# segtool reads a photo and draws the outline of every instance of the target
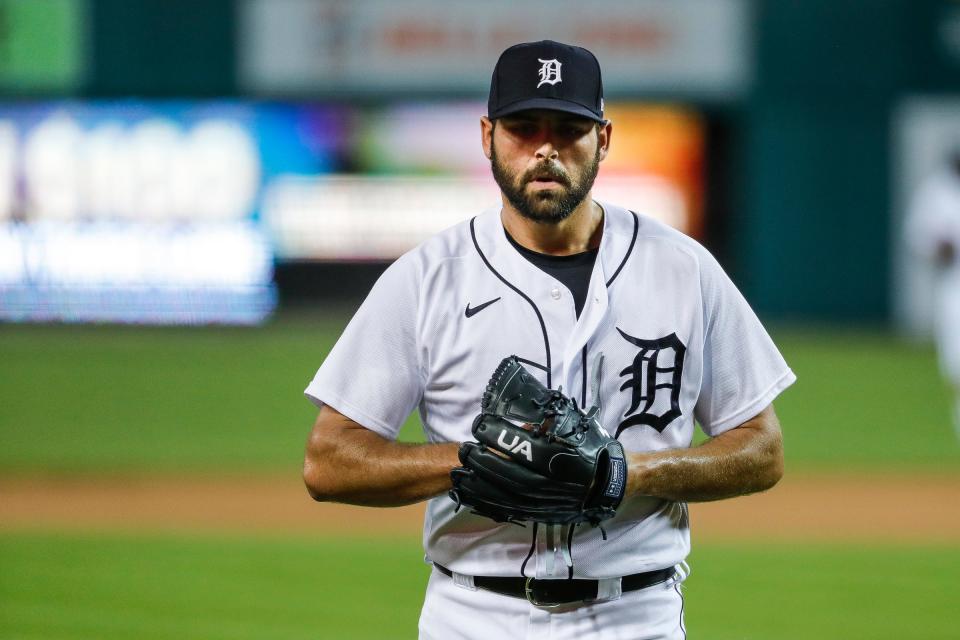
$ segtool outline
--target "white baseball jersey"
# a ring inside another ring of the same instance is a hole
[[[712,256],[696,242],[660,222],[604,203],[603,238],[592,274],[587,301],[578,319],[569,290],[518,253],[504,233],[499,206],[443,232],[401,257],[382,275],[307,388],[305,394],[317,404],[328,404],[349,418],[387,438],[395,438],[403,421],[417,406],[428,442],[472,441],[471,428],[486,383],[501,359],[515,353],[546,386],[562,389],[586,408],[599,399],[590,397],[590,370],[599,353],[604,355],[601,422],[630,452],[689,447],[697,420],[710,436],[732,429],[757,414],[796,379],[752,310]],[[428,501],[423,539],[427,557],[459,574],[517,576],[533,545],[525,575],[541,578],[567,578],[562,531],[542,526],[531,541],[531,527],[495,523],[456,506],[443,494]],[[603,542],[599,529],[584,525],[577,528],[571,545],[575,578],[608,578],[668,567],[682,562],[690,550],[687,504],[648,497],[626,498],[614,518],[603,523],[609,539]]]
[[[938,274],[935,317],[935,328],[940,360],[944,373],[956,386],[960,386],[960,177],[951,168],[946,168],[923,182],[912,201],[906,228],[908,242],[912,250],[928,261],[933,261],[940,243],[950,243],[957,254],[953,262]],[[960,403],[957,407],[957,426],[960,434]]]

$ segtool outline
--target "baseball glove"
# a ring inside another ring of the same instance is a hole
[[[547,389],[523,367],[514,355],[502,361],[491,378],[481,402],[482,413],[473,421],[472,432],[478,442],[464,442],[459,449],[460,466],[451,471],[453,486],[449,496],[460,506],[470,507],[473,512],[500,522],[566,524],[588,522],[596,526],[614,515],[623,498],[626,486],[626,460],[622,445],[608,434],[598,422],[599,406],[584,414],[575,402],[557,390]]]

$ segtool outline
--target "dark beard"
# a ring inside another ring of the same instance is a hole
[[[583,201],[592,188],[599,169],[600,151],[599,144],[591,162],[584,166],[580,180],[574,181],[565,172],[549,163],[545,163],[526,172],[517,180],[499,163],[495,146],[491,140],[491,167],[494,179],[509,202],[523,217],[535,222],[545,224],[555,224],[569,217]],[[534,176],[546,176],[564,186],[560,193],[552,190],[538,191],[529,196],[525,192],[525,187]]]

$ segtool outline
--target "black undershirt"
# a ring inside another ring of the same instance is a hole
[[[506,236],[515,249],[526,259],[541,270],[565,285],[572,295],[574,302],[576,314],[578,319],[585,304],[592,272],[599,248],[576,254],[563,256],[557,256],[540,253],[521,246],[505,230]]]

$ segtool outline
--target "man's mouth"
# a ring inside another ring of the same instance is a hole
[[[565,186],[566,183],[564,179],[560,177],[548,174],[540,174],[542,175],[537,175],[528,180],[528,183],[533,185],[542,187]]]

